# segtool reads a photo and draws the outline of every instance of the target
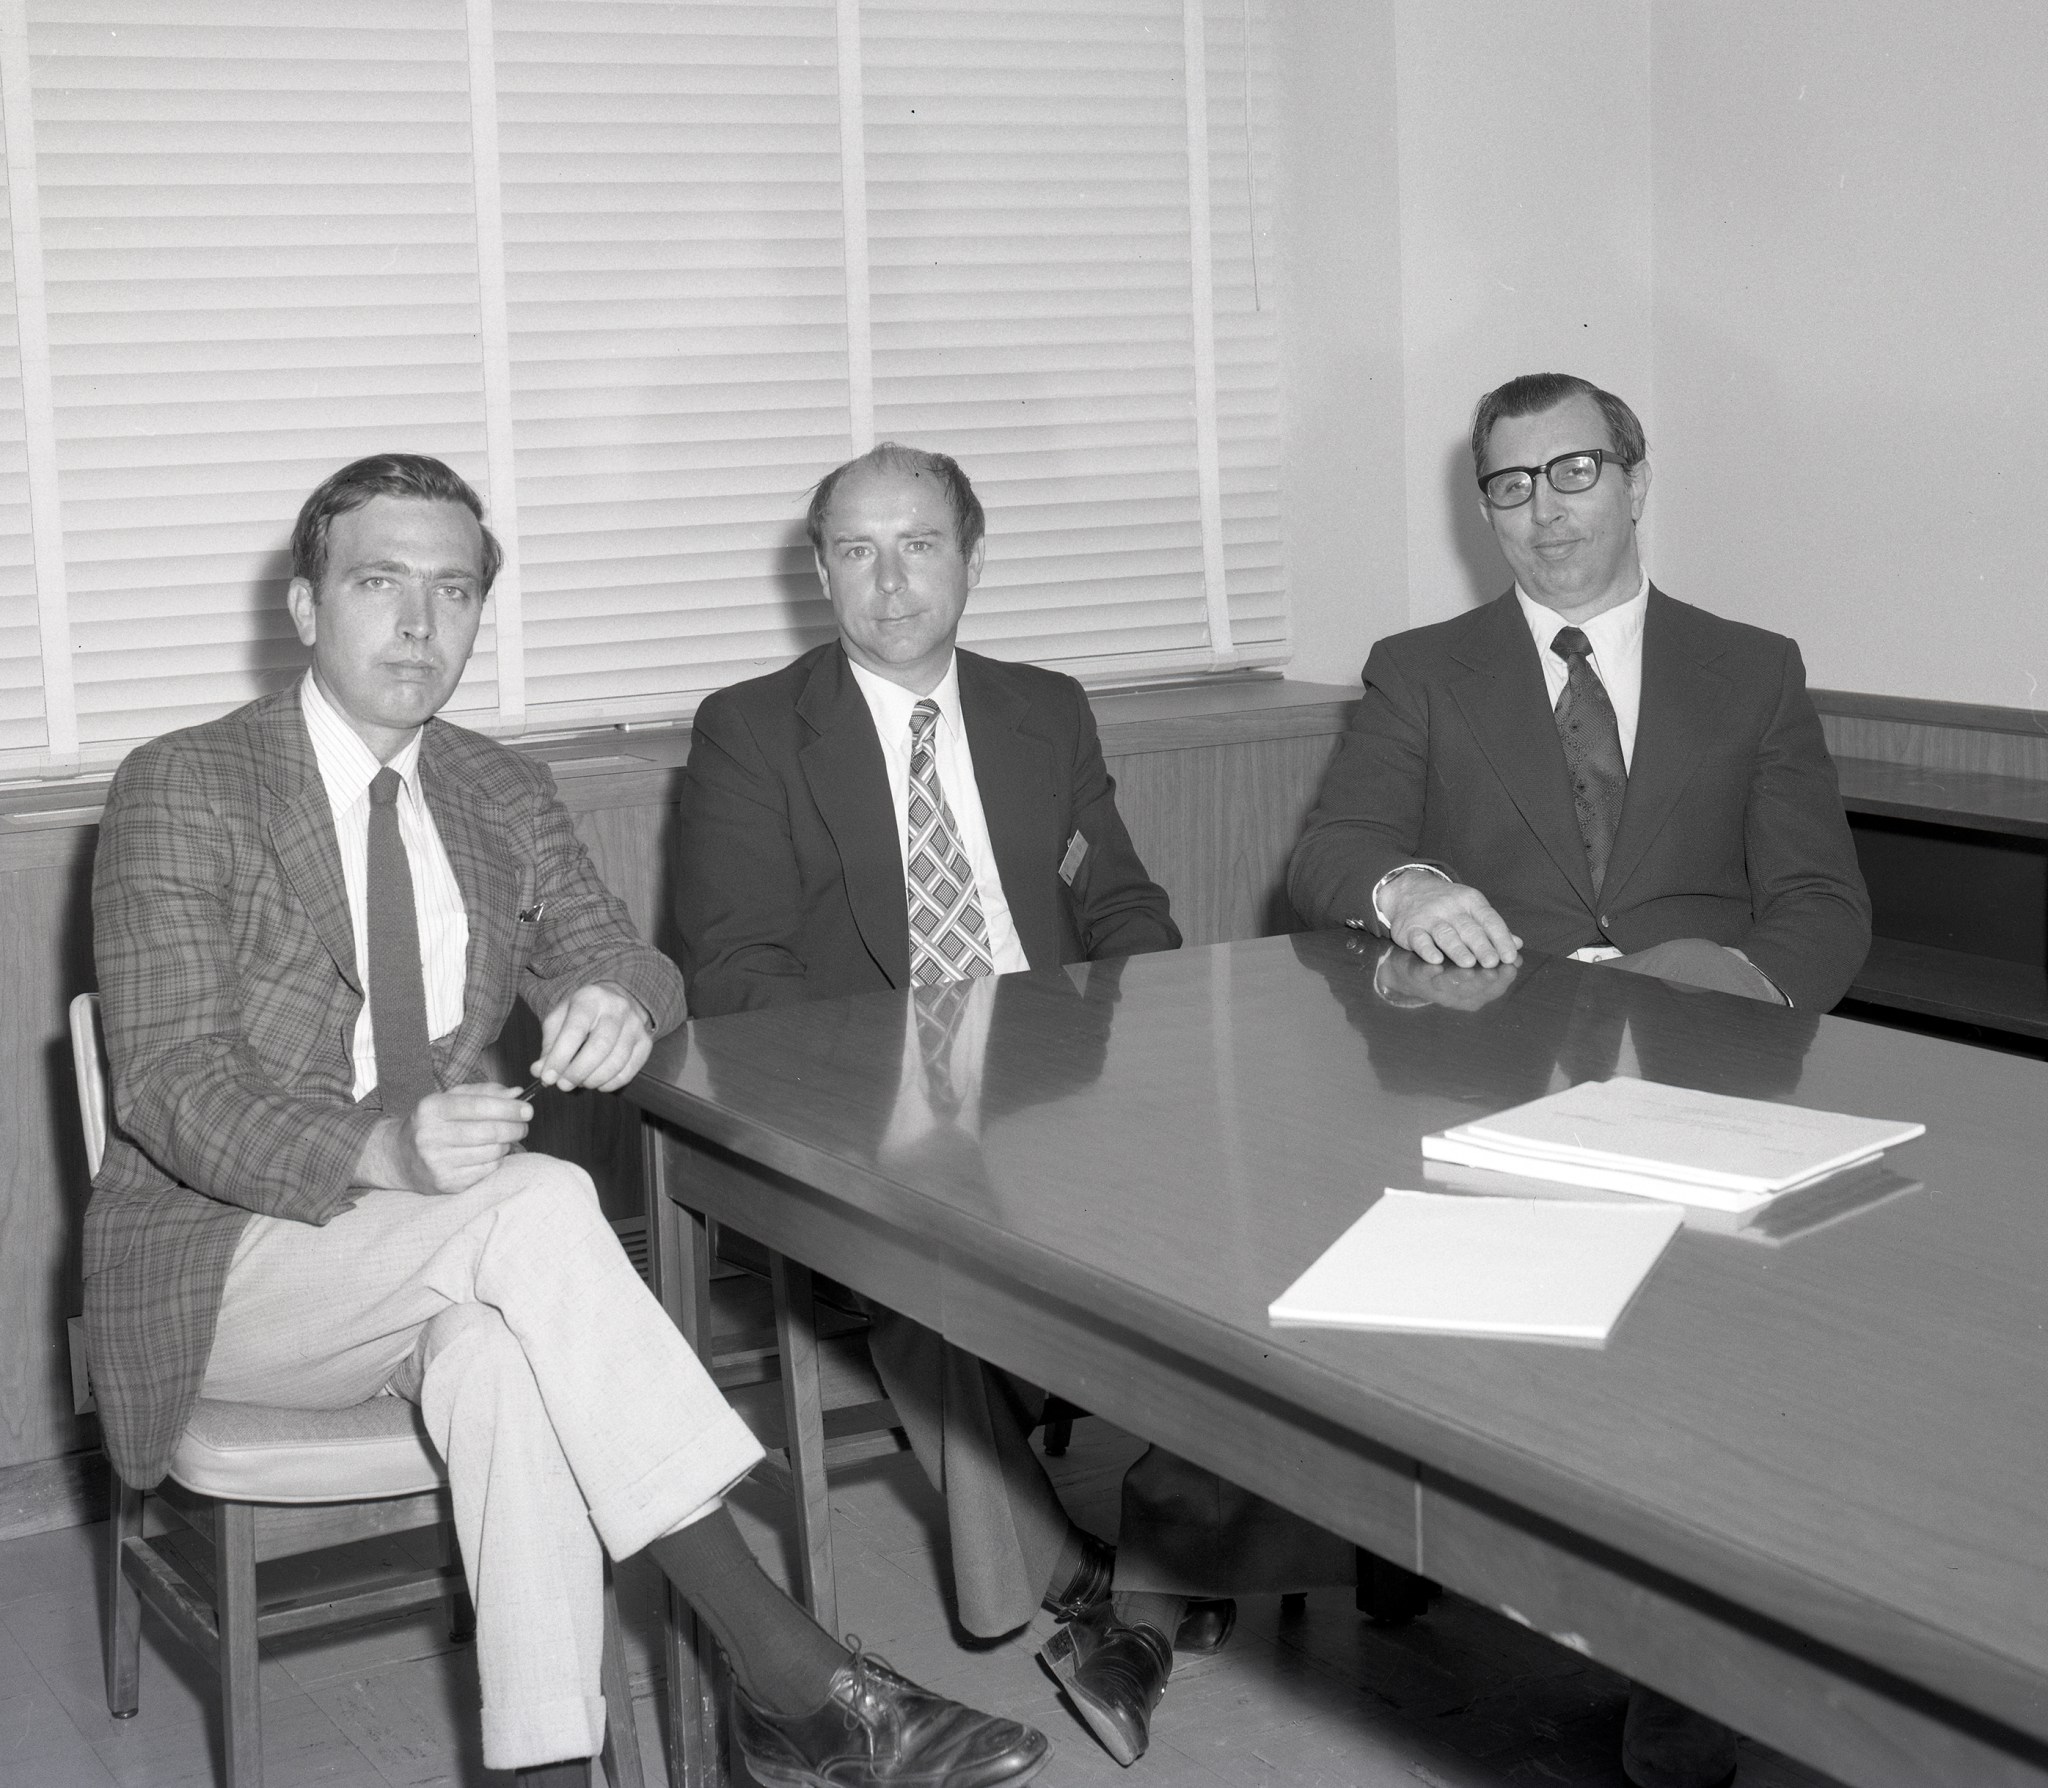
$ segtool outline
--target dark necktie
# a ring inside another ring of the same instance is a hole
[[[398,822],[397,802],[402,780],[389,766],[380,769],[371,785],[367,861],[367,927],[368,989],[381,1108],[388,1115],[403,1117],[438,1087],[427,1023],[424,982],[412,877]]]
[[[912,981],[920,986],[993,973],[991,945],[971,866],[937,775],[935,757],[938,705],[928,697],[916,703],[911,720],[912,743],[908,794],[907,889]]]
[[[1579,628],[1567,626],[1558,631],[1549,649],[1569,664],[1568,679],[1554,712],[1572,782],[1575,809],[1596,894],[1602,886],[1626,795],[1626,774],[1615,713],[1609,697],[1591,663],[1591,644]]]

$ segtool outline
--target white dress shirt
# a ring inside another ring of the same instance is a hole
[[[1615,711],[1625,769],[1631,769],[1642,694],[1642,639],[1650,582],[1645,571],[1635,597],[1585,622],[1574,623],[1530,598],[1517,582],[1515,595],[1536,644],[1544,674],[1549,703],[1553,711],[1569,679],[1569,662],[1550,649],[1561,628],[1576,624],[1589,640],[1593,666]]]
[[[417,730],[389,765],[402,778],[396,813],[413,883],[429,1036],[438,1038],[457,1028],[463,1016],[468,927],[460,887],[416,778],[421,736]],[[371,783],[383,765],[324,695],[309,671],[301,684],[301,708],[332,812],[354,938],[357,976],[367,990],[367,847]],[[372,1017],[368,999],[364,999],[352,1037],[353,1096],[359,1100],[378,1083]]]
[[[955,654],[940,684],[924,698],[847,660],[874,722],[888,769],[899,863],[903,862],[908,831],[912,712],[921,699],[934,700],[940,713],[935,732],[936,773],[973,871],[980,906],[986,920],[992,961],[997,974],[1026,970],[1031,966],[1016,933],[993,853],[961,711]]]

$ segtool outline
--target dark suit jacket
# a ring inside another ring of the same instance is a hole
[[[229,1261],[251,1211],[322,1224],[352,1204],[351,1174],[381,1111],[352,1100],[351,1038],[363,996],[331,812],[294,689],[142,747],[124,762],[109,791],[94,874],[95,947],[112,1075],[114,1129],[84,1225],[85,1318],[106,1444],[124,1479],[144,1487],[162,1477],[202,1381]],[[676,969],[637,937],[622,906],[601,884],[543,767],[483,737],[434,719],[421,742],[420,782],[462,893],[469,925],[463,1023],[435,1048],[443,1086],[472,1081],[519,995],[539,1014],[588,981],[617,980],[668,1030],[683,1017]]]
[[[843,649],[835,642],[807,653],[782,670],[715,693],[699,709],[682,786],[676,908],[691,1012],[697,1017],[909,984],[908,915],[902,855],[882,748]],[[1179,946],[1165,892],[1147,877],[1117,811],[1087,699],[1074,679],[1035,667],[1002,663],[963,651],[957,654],[962,714],[997,867],[1020,940],[1033,969]],[[1076,830],[1089,846],[1070,888],[1057,870]]]
[[[1429,860],[1483,893],[1530,948],[1555,955],[1606,943],[1628,952],[1687,935],[1739,948],[1802,1009],[1826,1010],[1844,994],[1869,949],[1869,905],[1797,645],[1787,638],[1713,616],[1652,589],[1644,627],[1642,699],[1627,795],[1605,882],[1596,897],[1536,649],[1512,591],[1478,611],[1379,641],[1364,670],[1364,698],[1331,766],[1290,867],[1289,897],[1311,926],[1361,922],[1377,933],[1370,893],[1380,877],[1403,862]]]

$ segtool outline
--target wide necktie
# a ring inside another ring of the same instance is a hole
[[[992,952],[971,866],[937,777],[936,758],[937,703],[927,697],[916,704],[911,717],[911,751],[906,859],[912,982],[926,984],[993,973]]]
[[[1626,773],[1614,707],[1591,662],[1591,644],[1581,629],[1567,626],[1558,631],[1549,649],[1569,664],[1568,679],[1554,712],[1573,787],[1575,809],[1596,894],[1602,886],[1626,795]]]
[[[398,822],[397,802],[402,780],[389,766],[380,769],[370,787],[367,869],[367,926],[368,990],[381,1107],[387,1115],[408,1116],[421,1099],[438,1089],[427,1022],[423,972],[412,878]]]

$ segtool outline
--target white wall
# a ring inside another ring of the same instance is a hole
[[[2034,0],[1605,0],[1512,10],[1465,0],[1272,0],[1281,91],[1281,229],[1288,339],[1285,475],[1299,676],[1349,681],[1374,636],[1459,611],[1508,581],[1467,493],[1462,433],[1480,392],[1523,370],[1575,370],[1624,394],[1645,417],[1655,476],[1643,533],[1652,574],[1679,595],[1799,637],[1817,685],[2048,709],[2048,607],[2034,563],[2048,461],[2048,9]]]
[[[1282,491],[1295,649],[1290,675],[1308,680],[1353,684],[1374,639],[1407,626],[1407,493],[1403,424],[1400,219],[1396,122],[1393,0],[1278,0],[1271,10],[1277,93],[1276,236],[1282,247],[1283,391]]]
[[[2040,568],[2048,468],[2048,6],[2002,0],[1716,0],[1715,6],[1655,5],[1652,14],[1655,168],[1656,576],[1712,608],[1796,635],[1820,686],[2024,707],[2048,707],[2048,600]]]
[[[1647,415],[1653,414],[1649,304],[1651,290],[1649,24],[1641,0],[1590,0],[1529,6],[1401,0],[1397,29],[1410,621],[1442,619],[1499,594],[1512,580],[1479,513],[1467,438],[1471,412],[1482,393],[1526,371],[1573,371],[1622,394]]]

